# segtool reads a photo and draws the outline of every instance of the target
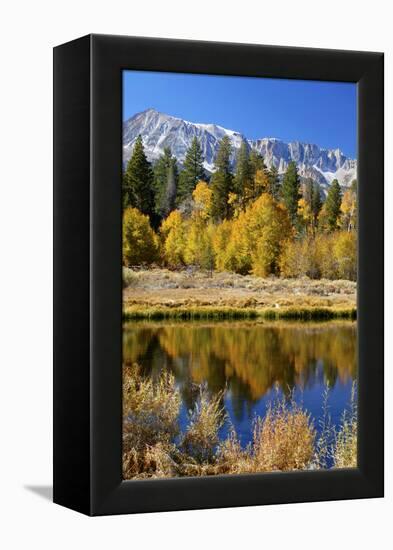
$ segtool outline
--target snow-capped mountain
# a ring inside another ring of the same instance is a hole
[[[123,123],[123,159],[125,164],[130,157],[136,138],[141,135],[146,154],[149,160],[154,162],[162,154],[165,147],[170,147],[172,153],[181,164],[184,160],[186,152],[194,137],[198,138],[203,152],[205,169],[209,172],[213,171],[215,158],[220,140],[227,134],[233,146],[232,162],[235,163],[236,153],[243,141],[262,155],[269,169],[273,164],[277,168],[280,175],[285,171],[289,162],[294,160],[297,164],[299,173],[302,177],[311,177],[325,187],[331,183],[333,179],[337,178],[341,185],[349,185],[356,176],[357,161],[353,159],[348,158],[338,149],[323,149],[316,145],[297,142],[286,143],[276,138],[265,138],[254,140],[250,140],[240,133],[214,124],[193,123],[159,112],[154,109],[149,109],[133,116]]]

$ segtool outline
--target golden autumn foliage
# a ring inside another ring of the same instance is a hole
[[[337,270],[338,278],[353,280],[356,280],[357,274],[357,243],[356,234],[353,232],[343,231],[338,234],[333,244],[333,254],[336,259],[337,265]]]
[[[214,268],[214,253],[212,241],[212,235],[214,231],[214,225],[204,223],[203,220],[197,219],[191,219],[187,225],[187,240],[184,253],[184,256],[186,264],[198,266],[204,269],[211,270]]]
[[[356,192],[352,187],[344,192],[340,208],[341,212],[341,227],[345,230],[350,231],[356,228],[357,201]]]
[[[182,214],[179,210],[173,210],[163,222],[160,229],[161,236],[163,240],[163,249],[164,261],[169,265],[175,267],[179,267],[184,264],[184,252],[186,241],[186,229]]]
[[[192,194],[192,209],[188,213],[174,209],[161,224],[158,237],[150,227],[148,218],[132,207],[125,210],[123,226],[124,233],[123,246],[124,262],[125,266],[156,262],[160,256],[163,265],[174,268],[190,265],[206,270],[230,271],[244,275],[249,274],[265,278],[271,275],[287,277],[300,277],[356,280],[356,210],[356,191],[352,188],[344,193],[336,230],[329,229],[329,211],[323,206],[319,216],[319,228],[316,224],[316,216],[306,198],[301,198],[298,203],[297,226],[291,223],[286,207],[264,190],[267,184],[265,172],[261,170],[256,173],[255,184],[260,183],[260,194],[256,200],[250,200],[245,207],[238,203],[238,197],[234,192],[229,195],[234,217],[215,224],[211,216],[212,200],[212,190],[206,182],[199,180]]]
[[[253,195],[250,199],[254,199],[267,191],[269,187],[269,179],[268,175],[266,171],[262,169],[256,171],[254,179],[254,190]]]
[[[307,276],[311,278],[343,279],[356,280],[357,268],[356,235],[354,232],[342,231],[336,231],[335,233],[327,234],[319,234],[314,237],[308,236],[301,240],[287,240],[280,258],[280,271],[282,276],[287,277],[296,277]]]
[[[229,244],[231,240],[233,224],[233,220],[225,220],[217,226],[214,233],[213,238],[213,248],[215,256],[215,263],[217,271],[223,271],[228,270],[232,271],[231,264],[231,252],[229,248]]]
[[[241,211],[238,217],[232,221],[224,221],[221,225],[227,224],[223,231],[228,231],[228,223],[231,231],[227,233],[228,240],[221,239],[222,248],[216,250],[216,267],[220,266],[224,270],[233,271],[239,273],[245,274],[250,272],[252,267],[251,263],[250,246],[250,241],[246,216],[246,212]],[[216,231],[221,231],[220,225]]]
[[[307,276],[313,279],[317,279],[321,277],[320,254],[321,250],[318,250],[318,238],[310,238],[298,239],[300,240],[287,240],[283,248],[282,254],[280,258],[280,273],[285,277],[296,277]]]
[[[135,208],[126,208],[123,213],[123,262],[125,266],[139,265],[145,263],[152,263],[157,259],[158,249],[158,242],[157,237],[150,226],[148,217]]]
[[[193,192],[194,208],[190,218],[186,223],[186,232],[187,236],[184,251],[184,255],[185,263],[189,265],[195,265],[205,269],[212,270],[214,266],[213,236],[214,226],[209,221],[211,208],[212,192],[207,183],[203,181],[199,181]]]
[[[206,182],[201,180],[197,184],[192,194],[193,199],[195,207],[193,213],[193,217],[198,216],[205,220],[209,218],[210,214],[212,198],[212,191]]]
[[[232,221],[225,220],[217,227],[214,242],[214,247],[216,255],[216,268],[220,270],[229,270],[244,274],[251,272],[256,275],[265,276],[272,274],[278,274],[278,262],[282,246],[291,233],[291,228],[288,216],[284,207],[280,205],[268,194],[264,193]]]
[[[307,230],[310,228],[313,220],[313,213],[310,204],[302,197],[298,202],[298,221],[299,225],[303,227]]]
[[[252,271],[254,275],[263,277],[272,274],[278,274],[278,263],[284,241],[291,235],[292,231],[290,221],[286,209],[275,201],[269,194],[263,194],[254,202],[250,208],[248,217],[252,264]]]
[[[179,267],[183,265],[195,265],[205,269],[212,270],[214,266],[213,235],[214,229],[213,225],[209,222],[209,216],[211,197],[211,191],[205,182],[199,182],[193,193],[193,198],[195,203],[195,207],[190,218],[184,218],[179,210],[172,211],[162,224],[160,230],[162,241],[163,258],[166,264],[172,267]]]

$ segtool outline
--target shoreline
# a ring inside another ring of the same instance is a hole
[[[126,307],[123,312],[122,317],[124,322],[135,320],[165,320],[169,319],[190,320],[236,320],[240,319],[251,320],[261,319],[272,320],[278,320],[282,319],[303,321],[345,319],[352,320],[356,320],[357,316],[357,311],[355,307],[342,308],[332,307],[314,307],[310,306],[298,307],[260,308],[216,306],[212,307],[208,306],[171,307],[163,306],[149,306],[137,305],[139,306]]]

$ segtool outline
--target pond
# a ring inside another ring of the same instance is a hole
[[[223,405],[244,447],[251,439],[255,414],[264,417],[268,403],[278,394],[290,396],[292,392],[295,400],[302,403],[313,418],[317,429],[323,412],[323,397],[327,384],[329,388],[328,405],[333,424],[338,425],[344,409],[349,407],[352,385],[356,378],[357,366],[356,354],[357,344],[357,330],[356,321],[315,323],[254,321],[250,322],[225,321],[219,322],[167,322],[134,322],[125,324],[123,335],[123,361],[140,364],[143,374],[157,379],[163,369],[168,369],[174,375],[182,396],[180,422],[182,429],[187,425],[188,415],[198,396],[197,386],[203,382],[211,393],[223,391]],[[221,430],[220,437],[226,437],[230,424],[226,423]]]

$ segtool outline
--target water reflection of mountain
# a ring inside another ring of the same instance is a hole
[[[125,362],[137,362],[142,365],[145,373],[155,377],[165,368],[173,372],[181,389],[184,403],[191,408],[196,396],[194,385],[205,381],[212,392],[225,389],[229,390],[234,411],[242,411],[245,403],[251,406],[277,384],[286,392],[295,387],[311,388],[326,382],[333,388],[338,378],[342,383],[356,377],[356,323],[347,322],[318,324],[314,323],[265,323],[249,322],[239,323],[224,322],[210,324],[192,323],[166,324],[144,323],[132,323],[125,325],[123,353]]]

